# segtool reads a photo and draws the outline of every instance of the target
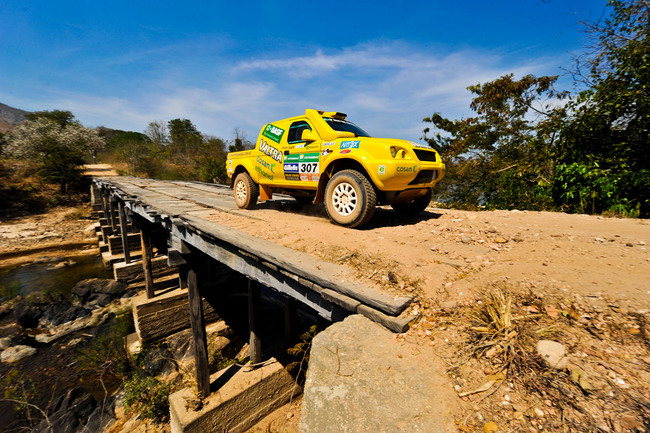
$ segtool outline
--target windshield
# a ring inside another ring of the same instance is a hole
[[[354,133],[356,137],[371,137],[368,133],[354,124],[345,120],[336,119],[332,118],[323,118],[333,130],[338,131],[345,131]]]

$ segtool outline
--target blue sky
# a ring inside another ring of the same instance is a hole
[[[143,131],[151,121],[189,118],[201,132],[232,140],[234,127],[243,129],[252,141],[264,123],[304,113],[305,107],[344,112],[371,135],[419,140],[425,126],[420,119],[437,111],[450,118],[471,116],[469,85],[490,81],[506,73],[543,75],[563,73],[559,67],[572,67],[571,55],[580,53],[585,41],[577,20],[595,20],[602,16],[607,0],[438,1],[428,0],[326,2],[322,1],[131,1],[36,1],[0,0],[0,102],[29,111],[59,109],[70,110],[84,125]],[[565,78],[565,88],[571,90],[569,78]]]

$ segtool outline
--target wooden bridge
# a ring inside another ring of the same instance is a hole
[[[169,266],[178,266],[180,288],[188,288],[190,321],[194,340],[196,375],[200,395],[207,396],[210,392],[210,385],[202,298],[210,299],[210,291],[219,291],[223,281],[234,281],[223,278],[224,273],[246,277],[248,281],[248,308],[250,336],[250,359],[253,364],[261,361],[260,321],[258,316],[261,284],[284,295],[285,323],[276,325],[291,328],[298,304],[308,308],[327,321],[338,321],[350,314],[362,314],[396,332],[406,331],[410,318],[403,313],[412,300],[411,296],[394,296],[345,278],[342,267],[213,222],[212,217],[226,213],[255,219],[254,212],[236,209],[230,188],[224,186],[194,182],[164,181],[124,177],[95,178],[92,189],[93,203],[103,211],[105,229],[121,239],[122,253],[111,260],[130,263],[139,258],[132,251],[132,237],[139,232],[141,240],[141,260],[144,271],[147,297],[152,299],[156,297],[152,272],[152,252],[154,248],[160,253],[166,255]]]

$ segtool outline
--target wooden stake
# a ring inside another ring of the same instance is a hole
[[[151,264],[152,254],[152,245],[151,236],[148,230],[142,229],[140,231],[141,239],[142,257],[143,269],[145,280],[146,295],[149,300],[155,296],[154,289],[154,284]]]
[[[250,332],[249,349],[250,363],[255,364],[262,362],[261,344],[261,340],[259,337],[259,313],[261,300],[260,289],[260,283],[250,279],[248,281],[248,303],[249,325]]]
[[[114,211],[114,207],[115,199],[111,196],[109,194],[108,204],[109,202],[109,221],[111,225],[113,232],[115,233],[117,229],[117,225],[115,220]]]
[[[127,225],[126,214],[123,201],[119,201],[118,204],[119,213],[120,221],[120,229],[124,255],[125,263],[129,264],[131,261],[130,254],[130,250],[128,240]]]
[[[107,208],[106,204],[105,199],[106,201],[105,195],[102,189],[99,189],[100,198],[102,209],[102,211],[105,219],[106,218],[108,221]]]
[[[102,204],[103,208],[104,216],[107,220],[108,224],[111,228],[111,233],[109,234],[113,234],[112,231],[112,217],[110,213],[111,212],[110,203],[110,198],[108,194],[102,190]],[[107,242],[106,238],[104,241]]]
[[[210,383],[206,333],[201,297],[199,292],[196,271],[192,268],[188,273],[187,279],[191,328],[193,337],[197,388],[199,398],[206,398],[210,393]]]

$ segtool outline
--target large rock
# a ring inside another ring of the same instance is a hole
[[[563,370],[567,367],[568,359],[565,346],[561,343],[549,340],[539,340],[536,347],[537,353],[545,362],[549,367],[560,370]]]
[[[90,279],[86,279],[79,282],[73,287],[72,294],[79,298],[81,302],[85,302],[92,294],[104,294],[114,298],[121,296],[126,291],[126,285],[120,282],[110,279],[102,279],[92,278]]]
[[[1,352],[0,357],[0,361],[7,363],[11,363],[19,361],[24,358],[32,355],[36,353],[37,349],[29,346],[19,345],[8,348]]]
[[[60,396],[51,404],[48,410],[48,419],[44,419],[41,423],[32,430],[32,433],[43,433],[50,432],[73,433],[78,431],[81,426],[87,419],[95,409],[96,403],[89,393],[80,388],[68,389],[67,393]]]
[[[33,328],[38,326],[39,320],[43,313],[41,307],[38,303],[25,301],[24,300],[16,303],[13,308],[13,313],[16,323],[25,328]]]
[[[443,368],[436,364],[436,358],[428,347],[418,347],[405,343],[398,343],[390,331],[360,315],[353,315],[321,332],[313,340],[304,394],[300,431],[305,433],[348,432],[446,432],[455,431],[454,421],[449,412],[453,393],[451,385],[440,372]]]
[[[43,307],[44,311],[41,320],[56,326],[73,321],[79,318],[87,316],[91,314],[89,310],[79,305],[73,305],[69,302],[64,301],[50,304]]]

